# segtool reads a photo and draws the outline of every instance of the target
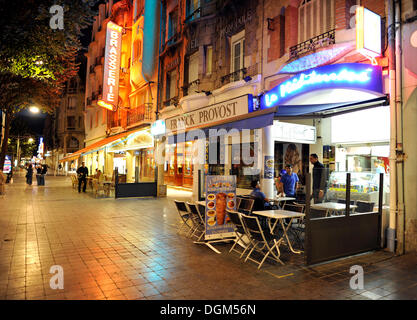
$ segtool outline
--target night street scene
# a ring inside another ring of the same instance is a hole
[[[329,301],[366,300],[417,300],[417,0],[0,0],[0,303],[19,310],[19,303],[48,306],[49,302],[35,300],[70,300],[76,304],[99,303],[90,300],[141,300],[135,308],[149,308],[149,319],[264,318],[284,309],[309,314],[316,304],[320,313]],[[96,305],[97,310],[119,302]]]

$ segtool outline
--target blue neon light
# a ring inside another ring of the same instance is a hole
[[[309,70],[298,74],[277,86],[264,95],[261,101],[261,109],[272,107],[281,104],[290,99],[300,94],[325,88],[355,88],[361,90],[367,90],[382,93],[382,75],[380,67],[367,64],[350,63],[342,64],[329,65]]]

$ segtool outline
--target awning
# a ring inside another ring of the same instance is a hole
[[[99,141],[90,145],[89,146],[79,150],[72,154],[58,161],[63,162],[70,161],[76,159],[81,156],[93,152],[97,151],[104,148],[105,147],[109,144],[116,141],[116,140],[129,136],[129,135],[138,131],[143,130],[143,128],[140,129],[123,132],[106,138]]]
[[[246,129],[255,129],[262,128],[269,125],[273,124],[274,117],[274,113],[267,113],[256,117],[252,117],[211,127],[190,130],[186,132],[168,136],[168,144],[173,144],[178,142],[191,141],[196,140],[201,138],[205,138],[211,136],[215,136],[224,135],[230,132],[230,130],[235,129],[239,130]],[[204,132],[204,137],[202,136]],[[221,129],[225,129],[221,131]]]
[[[338,103],[323,104],[301,105],[280,105],[275,113],[275,118],[281,119],[302,118],[325,118],[350,112],[352,112],[380,106],[388,105],[389,103],[387,96],[381,96],[373,99],[362,101]]]

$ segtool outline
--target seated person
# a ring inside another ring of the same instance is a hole
[[[265,194],[261,191],[259,181],[252,181],[251,184],[251,188],[252,186],[253,190],[250,195],[251,197],[255,199],[255,203],[253,209],[254,210],[267,210],[271,209],[271,206],[269,202],[269,199],[266,198]]]
[[[99,183],[102,183],[104,180],[104,176],[101,171],[102,170],[97,170],[96,177]]]

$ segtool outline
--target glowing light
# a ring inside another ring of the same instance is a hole
[[[104,103],[98,105],[111,110],[118,104],[119,90],[119,75],[121,54],[122,38],[122,30],[123,28],[117,25],[112,22],[108,22],[107,26],[106,37],[105,56],[104,63],[103,82],[103,86],[102,99]],[[109,105],[113,106],[110,108],[107,106]]]
[[[151,133],[153,136],[162,135],[166,133],[166,125],[164,120],[157,120],[152,124],[151,129]]]
[[[29,138],[28,141],[28,143],[33,143],[34,141],[34,139],[33,138]]]
[[[285,81],[266,93],[261,101],[261,109],[267,107],[271,107],[278,104],[281,104],[299,94],[324,88],[349,88],[364,89],[378,92],[382,92],[381,68],[377,66],[373,66],[368,64],[351,63],[341,64],[329,65],[313,69],[308,72],[300,73]]]
[[[100,106],[112,111],[114,111],[114,106],[111,104],[104,102],[106,101],[100,100],[96,103]]]
[[[377,14],[363,7],[358,7],[356,10],[356,45],[357,51],[375,63],[375,58],[381,56],[382,52],[381,47],[381,17]]]
[[[35,106],[31,106],[30,108],[29,106],[29,111],[32,113],[39,113],[40,111],[40,109],[39,108]]]

